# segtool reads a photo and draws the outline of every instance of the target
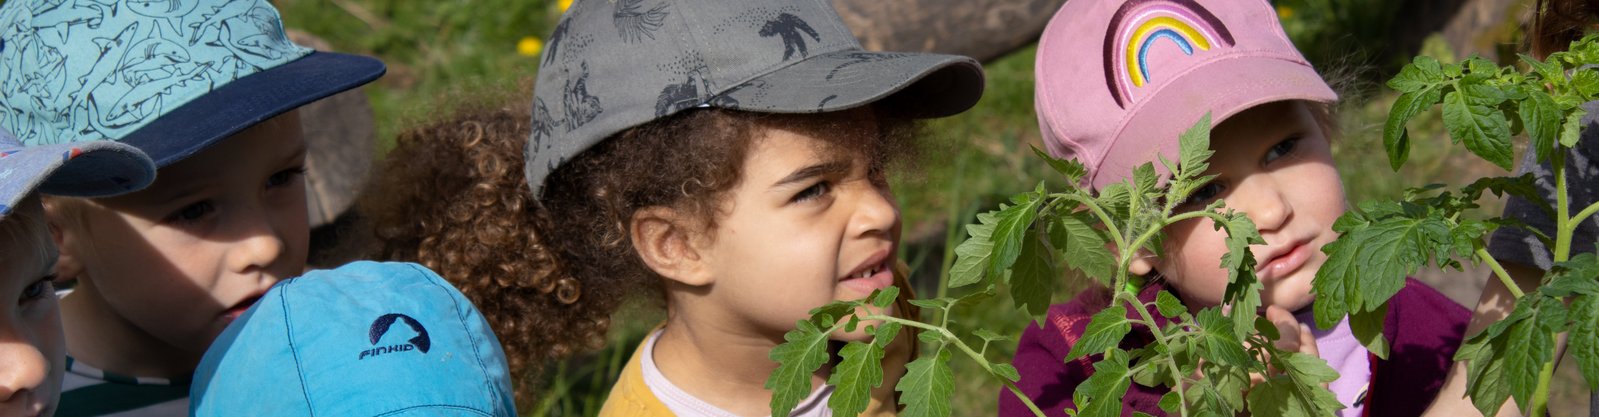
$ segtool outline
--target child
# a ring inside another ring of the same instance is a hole
[[[699,0],[668,3],[580,1],[571,6],[549,40],[537,78],[523,168],[532,194],[503,180],[468,180],[470,192],[430,196],[414,229],[378,227],[386,239],[416,239],[418,256],[464,287],[482,288],[477,297],[512,353],[552,347],[560,354],[599,342],[618,303],[629,295],[661,291],[668,318],[635,352],[600,415],[770,415],[771,393],[763,385],[776,366],[768,353],[813,308],[834,300],[857,299],[893,284],[890,269],[899,237],[899,218],[884,177],[884,162],[908,151],[911,118],[951,115],[972,106],[982,91],[981,70],[973,59],[952,56],[865,52],[825,2]],[[489,152],[463,148],[467,160],[439,164],[472,168],[487,179],[512,167]],[[824,414],[829,393],[825,368],[811,378],[816,393],[798,404],[796,415]],[[474,124],[461,124],[447,141],[501,149],[492,133],[470,142]],[[893,413],[891,370],[871,413]],[[421,167],[448,155],[406,151]],[[906,340],[898,360],[902,365],[913,339]],[[415,180],[419,196],[433,181]],[[858,333],[834,335],[841,340],[864,338]],[[406,177],[383,176],[380,181],[404,182]],[[457,182],[446,173],[435,184]]]
[[[50,416],[55,413],[65,366],[65,350],[56,298],[53,293],[54,275],[51,270],[57,255],[36,191],[75,196],[105,196],[129,192],[146,186],[154,179],[155,167],[149,159],[131,146],[110,142],[102,142],[24,147],[11,133],[0,130],[0,224],[0,297],[6,302],[0,310],[0,415]]]
[[[301,274],[305,266],[308,228],[303,181],[305,147],[295,107],[376,79],[385,67],[372,58],[312,51],[287,41],[278,13],[264,0],[207,0],[173,3],[120,0],[69,4],[12,1],[0,6],[0,63],[0,86],[7,101],[0,125],[13,131],[28,145],[87,140],[116,140],[142,149],[160,166],[160,179],[143,191],[107,199],[47,199],[47,214],[62,254],[55,271],[61,280],[75,280],[78,284],[61,302],[69,357],[61,407],[62,415],[171,415],[185,413],[188,380],[209,343],[277,280]]]
[[[218,337],[196,371],[190,416],[232,416],[244,413],[266,416],[313,416],[454,415],[515,417],[504,354],[484,318],[459,292],[434,273],[416,264],[356,262],[331,270],[316,270],[273,286],[258,303]]]
[[[1036,101],[1045,143],[1054,156],[1081,160],[1089,169],[1089,183],[1097,189],[1128,178],[1134,167],[1162,156],[1177,161],[1178,135],[1208,112],[1218,121],[1212,132],[1211,182],[1195,192],[1180,209],[1198,210],[1216,199],[1250,215],[1267,244],[1254,246],[1268,317],[1282,329],[1284,345],[1317,353],[1341,374],[1329,387],[1344,406],[1341,415],[1417,415],[1436,393],[1465,326],[1466,310],[1413,279],[1391,300],[1383,334],[1393,347],[1387,360],[1377,360],[1352,337],[1346,320],[1331,329],[1313,328],[1311,282],[1326,256],[1320,249],[1338,236],[1330,227],[1345,209],[1344,193],[1330,152],[1331,116],[1327,114],[1336,96],[1284,35],[1271,6],[1264,0],[1175,0],[1165,1],[1079,0],[1063,6],[1046,29],[1038,50]],[[1108,289],[1089,289],[1068,304],[1052,306],[1043,325],[1026,329],[1013,363],[1023,373],[1018,386],[1050,415],[1065,415],[1075,389],[1094,371],[1088,359],[1062,362],[1095,313],[1109,305]],[[1158,278],[1141,289],[1140,298],[1152,302],[1161,289],[1170,290],[1192,309],[1220,305],[1228,273],[1219,267],[1225,234],[1205,220],[1190,220],[1167,226],[1163,257],[1142,257],[1132,263],[1132,273]],[[1167,389],[1134,385],[1123,399],[1124,413],[1164,414],[1156,404]],[[1011,393],[1001,393],[1000,415],[1031,415]],[[1148,344],[1150,333],[1137,329],[1122,342],[1124,348]]]

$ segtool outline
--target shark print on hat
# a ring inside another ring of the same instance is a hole
[[[646,11],[641,11],[641,7],[644,0],[618,0],[613,15],[613,22],[619,31],[622,40],[626,43],[634,43],[639,42],[645,38],[654,39],[654,32],[660,28],[668,14],[666,10],[667,3],[663,2],[658,4]]]

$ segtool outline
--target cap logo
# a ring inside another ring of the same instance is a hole
[[[1208,51],[1221,45],[1232,46],[1236,43],[1230,32],[1212,12],[1192,0],[1134,0],[1126,3],[1113,15],[1105,37],[1104,58],[1107,85],[1119,106],[1125,108],[1134,88],[1142,87],[1152,82],[1148,54],[1156,45],[1168,41],[1189,57],[1199,51]]]
[[[431,341],[427,331],[418,321],[404,314],[392,313],[378,317],[371,325],[369,331],[369,341],[375,347],[396,321],[402,321],[418,334],[404,344],[381,346],[362,351],[358,357],[358,361],[384,354],[416,350],[424,354],[430,349]]]

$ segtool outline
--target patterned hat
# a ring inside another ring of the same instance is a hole
[[[48,194],[76,197],[97,197],[114,195],[134,191],[149,185],[155,177],[155,167],[149,158],[132,146],[106,141],[26,147],[13,135],[0,128],[0,219],[8,216],[19,202],[35,191]]]
[[[288,41],[278,12],[265,0],[53,0],[49,1],[9,1],[0,6],[0,93],[5,101],[0,126],[13,132],[28,146],[109,139],[135,145],[163,167],[198,152],[215,141],[307,103],[371,81],[386,71],[381,62],[369,57],[312,51]]]
[[[1035,102],[1045,146],[1054,157],[1080,160],[1089,170],[1087,181],[1096,189],[1129,177],[1134,168],[1162,156],[1176,162],[1179,135],[1209,112],[1216,124],[1249,107],[1276,101],[1295,100],[1334,102],[1338,98],[1285,35],[1274,9],[1266,0],[1072,0],[1054,15],[1040,38],[1035,73]]]
[[[226,328],[208,349],[197,368],[191,388],[190,416],[431,416],[516,417],[504,352],[483,316],[458,290],[424,266],[408,263],[382,263],[362,261],[329,270],[317,270],[273,286],[253,306]]]
[[[844,110],[886,99],[888,108],[912,117],[940,117],[960,113],[975,104],[984,89],[981,66],[969,57],[918,53],[865,52],[826,0],[581,0],[572,5],[547,41],[534,91],[533,130],[526,153],[526,176],[535,196],[540,195],[546,178],[562,163],[617,132],[691,108],[710,107],[772,113],[814,113]]]

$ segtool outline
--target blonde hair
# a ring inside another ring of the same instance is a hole
[[[3,248],[22,248],[17,254],[0,250],[0,262],[15,262],[23,256],[33,256],[53,263],[56,256],[56,250],[37,194],[31,194],[13,207],[13,211],[0,220],[0,239],[8,244]]]

